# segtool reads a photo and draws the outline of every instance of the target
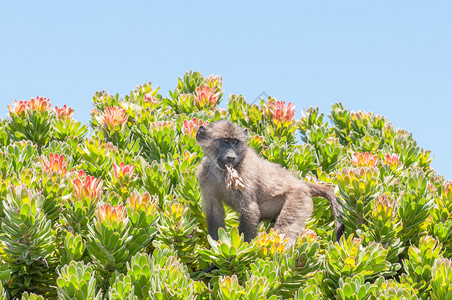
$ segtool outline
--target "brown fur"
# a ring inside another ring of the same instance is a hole
[[[197,134],[198,143],[203,147],[204,157],[198,169],[197,174],[202,192],[204,208],[206,215],[209,235],[214,239],[218,240],[218,227],[225,227],[223,202],[240,213],[239,231],[244,234],[245,241],[250,241],[255,237],[258,224],[260,220],[267,219],[275,222],[274,228],[289,238],[290,243],[294,242],[312,213],[313,209],[312,197],[320,196],[328,199],[331,203],[336,224],[336,241],[343,234],[344,226],[338,219],[340,215],[340,208],[336,201],[336,197],[332,190],[327,186],[308,183],[300,180],[293,174],[279,165],[264,159],[257,155],[255,151],[247,145],[248,136],[247,131],[226,120],[221,120],[205,126],[201,126]],[[225,180],[226,172],[225,163],[230,162],[242,178],[246,185],[245,190],[227,191]]]

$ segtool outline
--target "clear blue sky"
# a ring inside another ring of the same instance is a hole
[[[207,74],[217,74],[223,77],[225,94],[241,93],[251,102],[262,92],[283,100],[297,103],[298,117],[302,108],[317,106],[327,114],[331,104],[341,100],[347,108],[374,112],[388,117],[396,128],[403,128],[413,133],[421,147],[432,150],[434,156],[433,167],[447,178],[452,180],[452,1],[294,1],[286,2],[206,1],[160,2],[141,1],[2,1],[0,5],[0,115],[3,119],[7,114],[6,104],[36,96],[49,97],[53,105],[67,104],[75,108],[75,118],[86,123],[89,119],[92,96],[97,89],[125,95],[139,84],[150,81],[165,95],[176,86],[178,76],[191,69]]]

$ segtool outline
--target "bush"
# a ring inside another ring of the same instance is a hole
[[[222,78],[190,71],[178,80],[176,88],[166,98],[150,83],[140,85],[124,98],[104,91],[95,93],[89,128],[73,119],[73,108],[52,106],[49,99],[40,97],[8,105],[9,115],[0,122],[0,299],[349,299],[451,299],[452,215],[452,183],[437,175],[430,165],[430,151],[420,149],[412,135],[403,130],[395,130],[387,118],[367,112],[347,110],[341,103],[332,105],[328,123],[318,108],[310,107],[297,121],[294,105],[269,97],[258,104],[248,104],[242,95],[231,95],[225,109],[217,107],[223,100]],[[314,214],[294,245],[289,247],[284,237],[270,229],[271,222],[262,223],[257,237],[247,244],[237,230],[237,214],[226,208],[226,228],[220,229],[218,242],[208,236],[195,169],[204,154],[194,138],[199,126],[225,118],[250,129],[249,145],[264,157],[289,169],[302,180],[332,184],[344,213],[345,235],[338,243],[333,241],[334,222],[329,203],[316,197]],[[207,274],[201,271],[214,263],[218,268]]]

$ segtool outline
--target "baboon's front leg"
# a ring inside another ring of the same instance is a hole
[[[212,239],[217,241],[219,239],[218,232],[219,227],[225,227],[225,213],[223,205],[221,201],[217,199],[210,199],[210,202],[206,205],[205,209],[207,225],[208,233]]]
[[[244,242],[250,242],[256,235],[257,228],[260,218],[260,212],[259,208],[257,204],[253,202],[246,205],[242,206],[239,218],[239,233],[244,235]]]

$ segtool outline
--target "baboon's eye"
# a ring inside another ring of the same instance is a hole
[[[233,139],[232,142],[235,146],[236,145],[239,143],[239,140],[237,139]]]
[[[230,139],[228,138],[224,138],[223,141],[224,143],[228,144],[230,141]]]

